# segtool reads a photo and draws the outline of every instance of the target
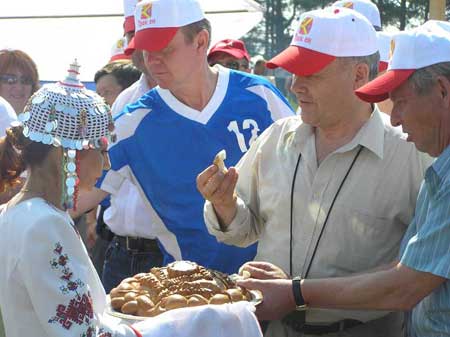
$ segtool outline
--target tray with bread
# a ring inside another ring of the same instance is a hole
[[[210,304],[217,305],[242,301],[248,301],[258,305],[262,300],[262,294],[257,291],[250,291],[236,285],[236,280],[243,275],[233,275],[229,276],[220,272],[208,269],[189,261],[176,261],[164,267],[152,268],[149,273],[141,273],[124,280],[110,292],[107,311],[111,315],[129,320],[141,320],[159,315],[164,312],[178,308],[191,307]]]

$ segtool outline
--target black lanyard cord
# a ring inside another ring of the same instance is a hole
[[[318,247],[320,241],[327,223],[333,207],[338,196],[342,188],[354,165],[363,149],[361,145],[344,177],[333,199],[329,209],[315,245],[314,250],[303,278],[306,278],[309,273],[310,269]],[[291,198],[290,221],[290,274],[292,277],[293,265],[292,267],[293,261],[293,216],[294,194],[294,190],[297,172],[301,158],[301,153],[298,158],[297,164],[295,169],[294,174],[291,190]]]
[[[289,267],[290,273],[288,274],[292,276],[293,265],[293,249],[292,251],[293,243],[293,212],[294,192],[297,173],[301,159],[302,155],[300,152],[298,158],[294,172],[291,189],[290,204],[290,265]]]

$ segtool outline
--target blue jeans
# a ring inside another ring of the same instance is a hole
[[[153,267],[162,267],[163,256],[160,250],[141,252],[129,251],[113,238],[106,250],[102,276],[102,282],[107,294],[124,279],[143,272],[148,272]]]

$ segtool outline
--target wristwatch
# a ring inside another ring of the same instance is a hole
[[[302,278],[300,277],[294,277],[292,280],[292,287],[294,298],[296,305],[296,310],[300,311],[305,310],[306,310],[307,306],[304,300],[301,289],[301,282]]]

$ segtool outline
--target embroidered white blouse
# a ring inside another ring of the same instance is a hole
[[[50,205],[40,198],[34,198],[9,208],[4,207],[0,217],[0,295],[0,303],[7,337],[39,336],[60,337],[69,336],[84,337],[137,336],[129,326],[120,324],[111,317],[103,314],[106,303],[106,295],[99,278],[89,258],[86,250],[69,216]]]
[[[173,310],[132,325],[134,329],[105,313],[106,297],[104,289],[70,217],[65,213],[55,208],[40,198],[34,198],[10,207],[0,206],[0,303],[7,337],[27,337],[31,336],[48,337],[150,337],[226,337],[230,336],[251,337],[263,337],[254,313],[255,307],[247,301],[223,305],[211,305]]]

